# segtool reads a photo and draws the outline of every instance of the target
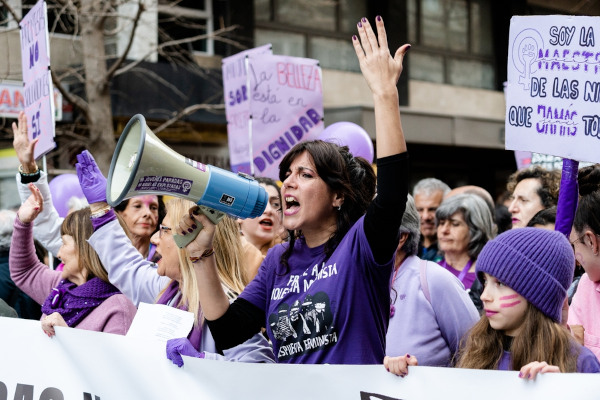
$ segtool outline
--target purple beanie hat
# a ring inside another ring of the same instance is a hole
[[[496,278],[517,292],[544,314],[555,321],[560,322],[563,302],[573,278],[575,263],[573,250],[565,236],[559,232],[538,228],[519,228],[506,231],[487,243],[482,250],[477,260],[476,273],[481,281],[484,272]]]

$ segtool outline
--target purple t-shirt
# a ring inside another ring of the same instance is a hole
[[[329,259],[325,260],[324,245],[309,249],[302,238],[296,240],[294,250],[289,259],[290,271],[280,264],[280,256],[287,247],[287,243],[273,247],[268,253],[255,278],[239,296],[265,311],[267,332],[272,342],[278,362],[309,364],[382,364],[385,353],[385,338],[389,315],[389,283],[392,267],[393,253],[386,264],[380,265],[375,262],[363,229],[364,217],[361,217],[347,233]]]
[[[590,350],[585,347],[581,346],[577,346],[580,352],[577,361],[577,372],[582,373],[600,373],[600,363],[594,354]],[[511,357],[511,353],[507,351],[504,351],[502,357],[498,366],[498,370],[512,370],[511,365],[512,362]]]
[[[461,282],[466,290],[470,289],[477,276],[475,272],[461,271],[454,268],[450,265],[444,260],[437,263],[450,272],[458,278]],[[468,264],[469,270],[471,266],[471,263]]]

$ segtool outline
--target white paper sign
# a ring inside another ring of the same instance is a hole
[[[27,116],[28,135],[30,140],[40,138],[35,148],[34,157],[38,158],[57,147],[54,141],[55,129],[53,91],[52,80],[50,70],[50,61],[48,27],[46,3],[40,0],[20,22],[20,38],[25,112]]]
[[[515,16],[511,20],[508,55],[508,81],[506,89],[507,108],[506,113],[506,149],[524,150],[582,161],[599,162],[600,156],[600,17],[570,16]]]
[[[190,312],[182,310],[162,304],[155,304],[139,303],[138,310],[127,334],[131,338],[152,338],[164,342],[170,339],[187,337],[192,328],[194,321],[194,315]]]

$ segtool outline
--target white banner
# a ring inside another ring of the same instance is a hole
[[[506,97],[507,101],[506,118],[506,149],[525,150],[583,161],[600,162],[600,113],[598,109],[600,98],[600,17],[554,15],[550,16],[516,16],[511,19],[508,54]]]
[[[185,366],[179,369],[166,358],[164,345],[152,340],[133,339],[122,336],[58,327],[56,337],[48,338],[41,329],[40,322],[0,317],[0,399],[38,400],[81,399],[87,400],[132,399],[284,399],[288,400],[301,399],[411,400],[446,399],[502,400],[515,399],[539,400],[573,398],[579,400],[597,399],[600,392],[600,374],[546,374],[531,382],[520,379],[516,371],[491,371],[425,367],[412,367],[408,376],[401,378],[386,372],[382,365],[358,366],[324,365],[250,364],[184,358]]]

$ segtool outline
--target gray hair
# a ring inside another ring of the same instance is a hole
[[[422,193],[427,196],[431,196],[434,192],[441,191],[444,197],[451,191],[450,187],[445,183],[435,178],[426,178],[418,181],[413,190],[413,197],[420,193]]]
[[[407,256],[411,256],[417,254],[420,235],[420,218],[415,205],[414,198],[408,193],[405,211],[403,215],[401,225],[399,229],[399,237],[401,233],[408,233],[408,238],[401,249]]]
[[[469,229],[470,238],[467,249],[470,258],[475,260],[486,243],[495,236],[495,229],[492,215],[485,201],[479,195],[465,193],[447,198],[442,203],[436,211],[436,227],[441,220],[446,220],[458,212],[461,213]]]
[[[14,223],[16,218],[16,212],[9,210],[0,210],[0,251],[9,251],[12,237]]]

